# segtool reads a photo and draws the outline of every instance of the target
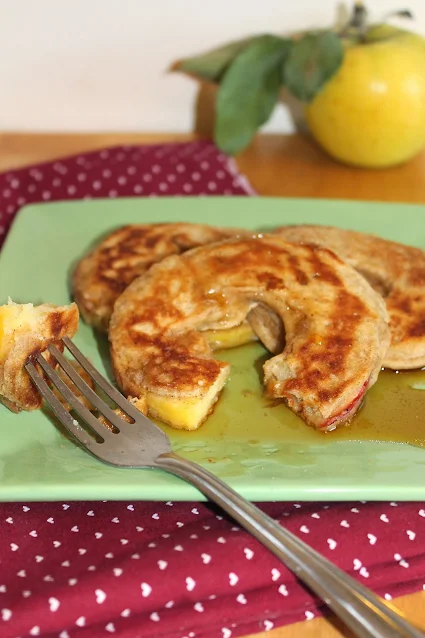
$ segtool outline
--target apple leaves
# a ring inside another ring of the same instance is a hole
[[[182,71],[190,75],[219,84],[219,88],[216,107],[215,142],[221,150],[231,155],[238,153],[250,143],[255,133],[270,117],[279,98],[281,89],[284,85],[295,97],[304,102],[311,102],[338,70],[343,61],[344,51],[340,37],[332,31],[323,31],[315,33],[308,33],[298,39],[288,39],[272,35],[259,35],[230,43],[201,55],[183,60],[173,66],[173,70]]]
[[[251,43],[261,38],[261,36],[255,36],[229,43],[200,55],[184,59],[173,65],[172,70],[185,72],[187,74],[196,76],[208,81],[219,81],[222,77],[227,68],[240,53]]]
[[[301,101],[310,102],[336,72],[342,63],[343,57],[343,48],[340,38],[334,33],[326,31],[315,35],[309,34],[294,42],[289,53],[287,62],[284,68],[284,83],[289,91]]]
[[[219,89],[216,108],[215,140],[220,149],[229,154],[234,154],[240,151],[248,145],[258,128],[268,120],[277,102],[281,86],[281,68],[290,46],[289,41],[273,36],[264,36],[248,46],[235,60],[225,73]]]

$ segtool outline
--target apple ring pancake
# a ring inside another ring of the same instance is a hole
[[[287,241],[319,245],[327,247],[362,274],[377,291],[384,297],[390,320],[391,342],[383,362],[384,367],[397,370],[419,368],[425,366],[425,252],[417,248],[383,239],[373,235],[331,227],[310,225],[286,226],[277,229],[276,233]]]
[[[151,265],[172,254],[178,254],[197,246],[217,241],[247,231],[238,231],[234,229],[218,228],[202,224],[180,223],[160,223],[156,224],[127,225],[114,231],[101,241],[94,250],[79,261],[73,273],[72,282],[73,295],[85,322],[106,333],[115,301],[123,291],[135,278],[148,270]]]
[[[284,350],[264,363],[264,386],[269,397],[282,400],[309,425],[325,430],[332,429],[351,418],[358,408],[367,389],[376,381],[389,341],[388,318],[384,302],[363,277],[327,249],[292,244],[275,235],[264,236],[233,239],[196,248],[178,256],[169,256],[132,282],[116,301],[109,329],[113,365],[118,384],[127,395],[145,398],[149,413],[177,428],[196,429],[210,413],[228,377],[229,365],[214,358],[204,331],[225,330],[241,324],[255,307],[270,308],[285,327]]]

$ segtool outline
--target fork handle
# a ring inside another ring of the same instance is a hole
[[[272,552],[302,581],[331,608],[334,613],[360,638],[424,638],[424,633],[410,624],[401,613],[340,569],[260,510],[260,509],[240,495],[222,481],[199,465],[172,452],[160,454],[155,463],[156,467],[173,474],[192,484],[211,500],[217,504]]]

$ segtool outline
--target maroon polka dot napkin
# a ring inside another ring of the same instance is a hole
[[[302,620],[310,620],[324,611],[320,602],[306,590],[284,566],[248,534],[207,503],[106,502],[89,502],[0,504],[0,637],[5,638],[100,638],[114,635],[120,638],[233,638]],[[187,144],[112,148],[25,169],[14,170],[0,176],[0,245],[18,209],[26,203],[79,198],[132,196],[254,194],[249,184],[230,160],[208,143],[196,142]],[[274,503],[262,504],[261,508],[356,578],[387,599],[425,588],[425,503],[356,503],[326,504]]]

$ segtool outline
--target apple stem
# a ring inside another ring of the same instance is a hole
[[[364,41],[367,28],[367,21],[368,11],[362,2],[356,1],[354,4],[351,16],[347,23],[340,33],[340,37],[344,38],[353,39],[359,41]]]

